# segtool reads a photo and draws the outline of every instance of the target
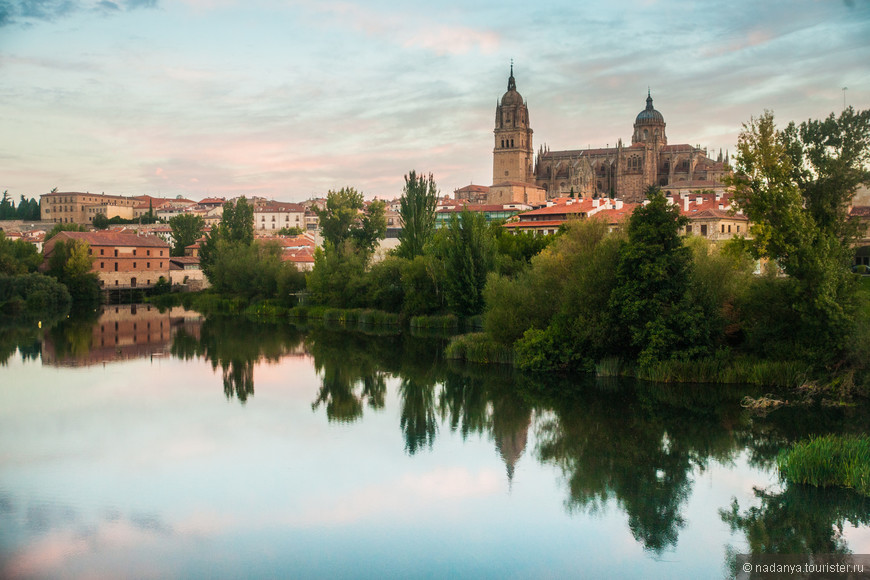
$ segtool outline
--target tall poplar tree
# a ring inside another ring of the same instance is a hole
[[[402,222],[402,229],[399,235],[400,244],[396,251],[398,256],[409,259],[419,255],[423,255],[425,246],[431,239],[435,229],[435,212],[439,195],[432,173],[427,176],[418,176],[413,169],[404,177],[405,185],[400,202],[400,215]]]

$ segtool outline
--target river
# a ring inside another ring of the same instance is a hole
[[[591,577],[720,578],[732,576],[739,553],[870,553],[870,500],[847,490],[813,488],[781,482],[775,466],[776,451],[791,442],[822,432],[863,432],[870,423],[864,408],[784,408],[765,416],[752,415],[739,404],[746,388],[723,385],[666,385],[591,377],[533,377],[498,367],[462,366],[442,359],[445,338],[295,327],[236,319],[204,319],[195,313],[131,305],[106,307],[98,318],[3,332],[0,355],[0,576],[12,578],[414,577],[519,578]]]

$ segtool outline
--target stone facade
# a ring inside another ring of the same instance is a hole
[[[532,135],[527,104],[517,91],[512,65],[507,90],[496,106],[495,145],[493,152],[493,187],[506,182],[534,184],[542,190],[544,200],[566,196],[589,197],[615,197],[631,203],[643,201],[645,190],[651,185],[666,186],[687,182],[705,182],[709,189],[720,189],[723,177],[730,172],[727,161],[710,159],[702,147],[685,144],[668,145],[664,116],[653,107],[653,99],[648,92],[645,108],[635,118],[630,146],[618,139],[616,147],[552,151],[542,145],[535,159],[532,147]],[[521,199],[503,199],[505,192],[491,187],[486,203],[533,202],[531,198]]]
[[[89,251],[92,259],[92,271],[98,275],[101,288],[105,289],[136,288],[146,288],[153,287],[161,276],[168,281],[170,277],[169,245],[156,236],[102,232],[61,232],[46,242],[44,254],[47,263],[57,242],[75,240],[87,242],[90,247]]]
[[[534,183],[533,162],[534,157],[532,139],[533,132],[530,126],[527,104],[516,90],[512,64],[506,92],[497,104],[495,118],[493,161],[493,184],[508,182]],[[490,200],[489,203],[496,203]]]

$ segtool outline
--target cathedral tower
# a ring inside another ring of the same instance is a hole
[[[534,184],[532,130],[529,125],[529,120],[527,106],[522,97],[517,91],[513,71],[512,63],[507,91],[497,104],[494,131],[495,138],[493,166],[493,184],[510,181]]]

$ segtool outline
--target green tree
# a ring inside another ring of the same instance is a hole
[[[61,232],[65,231],[76,232],[83,232],[88,231],[86,227],[82,225],[74,223],[56,223],[50,231],[46,235],[43,242],[46,242]]]
[[[813,356],[818,362],[831,363],[843,351],[855,329],[854,285],[848,272],[852,241],[857,233],[857,226],[848,220],[847,211],[857,187],[870,182],[867,163],[870,158],[870,111],[856,112],[849,107],[838,118],[832,115],[823,121],[808,121],[798,126],[792,123],[783,131],[776,130],[773,113],[768,111],[745,125],[739,139],[735,175],[730,179],[735,191],[735,201],[751,221],[751,239],[747,244],[755,257],[769,259],[785,273],[788,279],[779,284],[798,315],[795,326],[787,334],[801,351],[797,356]]]
[[[302,234],[303,230],[299,227],[286,227],[286,226],[277,231],[277,236],[297,236]]]
[[[102,230],[107,229],[110,224],[110,220],[106,215],[102,213],[97,213],[94,217],[92,221],[92,226],[96,229]]]
[[[241,197],[235,203],[231,201],[224,204],[221,222],[206,237],[205,242],[201,245],[200,254],[201,265],[206,276],[212,281],[213,272],[212,267],[217,260],[220,251],[235,245],[250,245],[253,241],[253,206],[249,205],[245,197]]]
[[[443,262],[445,270],[444,289],[447,305],[452,312],[462,316],[478,315],[483,309],[484,303],[483,293],[488,273],[493,270],[495,259],[494,241],[483,214],[463,210],[459,216],[454,215],[437,241],[436,254]]]
[[[371,254],[380,239],[384,238],[386,232],[385,205],[382,201],[372,201],[366,211],[362,193],[346,186],[338,191],[328,191],[325,209],[315,209],[319,219],[322,234],[333,250],[342,252],[346,250],[359,251]],[[346,241],[353,241],[352,247],[347,245]]]
[[[419,176],[412,170],[405,177],[405,186],[400,201],[400,208],[399,212],[402,223],[402,229],[399,235],[400,244],[396,251],[396,255],[412,260],[415,256],[422,255],[435,230],[435,214],[439,193],[431,173],[427,177]]]
[[[11,199],[8,193],[8,190],[5,190],[0,201],[0,220],[5,220],[16,219],[17,216],[14,203]]]
[[[50,250],[48,257],[48,274],[54,277],[67,287],[74,303],[96,304],[99,300],[99,283],[97,274],[92,272],[92,258],[89,251],[90,247],[86,241],[71,239],[63,239],[57,241]]]
[[[35,272],[42,262],[42,258],[34,245],[22,240],[10,240],[6,238],[4,233],[0,230],[0,273],[12,275],[17,275]]]
[[[172,229],[172,235],[174,243],[172,249],[171,256],[183,256],[186,247],[196,242],[202,234],[205,224],[203,217],[193,214],[187,213],[183,213],[169,219],[169,224]]]
[[[692,253],[683,243],[680,228],[687,223],[687,218],[681,216],[678,207],[672,205],[658,188],[652,186],[647,192],[648,204],[637,208],[631,216],[628,228],[628,240],[620,249],[616,285],[610,298],[609,305],[614,317],[614,330],[620,332],[627,346],[626,351],[643,365],[663,359],[693,357],[708,353],[712,337],[703,334],[703,310],[686,299],[692,270]]]

